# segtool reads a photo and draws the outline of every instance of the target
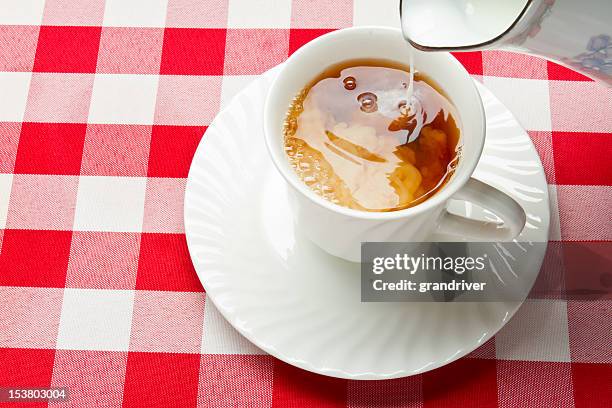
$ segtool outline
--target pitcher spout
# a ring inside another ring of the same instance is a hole
[[[423,51],[461,51],[491,49],[505,49],[540,56],[568,67],[612,86],[612,3],[608,0],[505,0],[501,3],[484,0],[400,0],[400,11],[402,30],[405,38],[416,48]]]

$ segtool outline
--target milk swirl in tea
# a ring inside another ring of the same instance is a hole
[[[284,130],[285,148],[290,163],[303,182],[325,199],[342,206],[365,211],[395,211],[416,205],[436,193],[452,175],[459,156],[460,127],[455,108],[437,85],[423,73],[415,71],[412,86],[409,68],[395,62],[376,60],[352,60],[326,69],[296,96],[287,114]]]

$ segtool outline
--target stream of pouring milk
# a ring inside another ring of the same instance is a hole
[[[412,99],[414,87],[413,83],[414,81],[414,55],[412,49],[410,49],[409,54],[409,66],[410,70],[409,75],[409,82],[407,90],[407,101],[409,101]]]
[[[424,124],[425,116],[422,106],[417,96],[414,91],[414,52],[411,47],[409,50],[409,82],[407,87],[406,98],[407,103],[401,110],[401,114],[408,116],[414,116],[414,120],[416,121],[416,126],[409,135],[407,139],[407,143],[414,141],[419,135]]]

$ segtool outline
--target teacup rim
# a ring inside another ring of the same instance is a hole
[[[294,52],[283,64],[273,81],[265,98],[263,123],[265,144],[272,161],[279,172],[291,187],[317,205],[338,214],[351,218],[382,221],[406,218],[423,213],[443,204],[465,185],[472,175],[477,165],[483,149],[486,135],[486,119],[482,99],[473,80],[460,62],[447,52],[437,54],[445,54],[446,60],[461,74],[462,78],[457,80],[463,80],[476,97],[477,102],[475,106],[481,119],[482,135],[479,146],[475,146],[477,153],[472,163],[462,163],[462,172],[458,173],[458,168],[444,187],[428,199],[414,206],[399,210],[381,212],[357,210],[335,204],[318,195],[292,173],[286,157],[279,157],[271,144],[271,138],[277,136],[279,132],[274,132],[270,116],[270,100],[279,85],[279,79],[292,64],[311,49],[338,36],[349,35],[354,32],[373,31],[382,31],[402,35],[400,29],[391,27],[370,25],[344,28],[324,34],[312,40]],[[456,106],[457,111],[461,112],[462,108]],[[309,79],[305,79],[304,84],[305,86]],[[410,46],[408,41],[405,45]]]

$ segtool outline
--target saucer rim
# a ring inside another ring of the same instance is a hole
[[[451,363],[471,353],[498,333],[516,313],[528,297],[520,301],[506,302],[488,302],[492,303],[502,303],[507,305],[506,315],[497,327],[486,334],[478,342],[456,354],[452,358],[429,365],[425,368],[416,370],[401,370],[385,373],[371,371],[367,372],[353,373],[336,368],[317,367],[306,361],[286,356],[274,346],[261,341],[251,332],[244,329],[241,324],[237,323],[238,317],[230,314],[228,310],[218,304],[215,300],[214,290],[210,293],[207,285],[201,277],[194,262],[194,268],[207,294],[207,301],[212,301],[223,318],[248,341],[263,351],[287,363],[302,369],[315,373],[332,377],[353,380],[380,380],[402,378],[427,372]],[[194,251],[190,237],[187,206],[187,198],[190,193],[190,181],[194,177],[192,173],[193,166],[193,160],[189,170],[185,189],[184,212],[185,234],[190,257]],[[274,71],[280,69],[282,63],[258,76],[237,93],[243,92],[245,88],[252,85],[267,75],[273,75]],[[549,208],[543,221],[546,225],[546,237],[544,241],[548,246],[551,224]],[[235,97],[215,116],[210,127],[221,114],[230,110]],[[205,137],[203,137],[196,150],[194,157],[201,153],[201,149],[203,149]],[[544,192],[546,203],[551,203],[547,188]],[[482,87],[486,89],[484,85],[473,79],[477,88]],[[538,168],[543,171],[543,166],[538,156],[539,164]],[[544,253],[543,252],[538,264],[543,264]],[[535,150],[535,146],[530,139],[531,149]],[[506,110],[511,113],[502,102],[498,101]],[[534,278],[535,284],[539,271]],[[523,132],[527,133],[521,125]]]

